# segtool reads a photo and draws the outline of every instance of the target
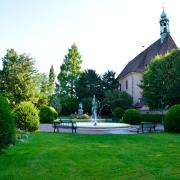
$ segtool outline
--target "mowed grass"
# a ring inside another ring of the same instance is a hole
[[[0,179],[6,180],[7,179],[18,180],[25,179],[23,180],[34,179],[47,179],[74,180],[78,179],[87,180],[124,180],[133,180],[140,179],[145,180],[162,179],[169,180],[180,179],[180,134],[155,133],[151,133],[135,135],[86,135],[74,134],[42,133],[33,133],[29,136],[29,140],[14,147],[11,147],[5,151],[5,153],[0,155]]]

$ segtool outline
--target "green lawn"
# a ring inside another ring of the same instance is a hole
[[[5,151],[5,154],[0,155],[0,179],[4,180],[9,179],[16,180],[26,179],[24,180],[33,179],[33,180],[40,179],[47,179],[74,180],[78,179],[97,180],[111,180],[109,179],[118,180],[137,180],[170,179],[168,180],[180,179],[180,134],[153,133],[149,134],[129,135],[91,135],[42,133],[32,133],[27,142],[19,144],[15,147],[11,147]]]

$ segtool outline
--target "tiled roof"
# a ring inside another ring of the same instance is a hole
[[[168,51],[172,49],[177,48],[177,47],[174,41],[170,35],[169,33],[164,41],[162,45],[161,43],[161,39],[159,39],[151,45],[138,55],[126,65],[126,66],[119,75],[118,78],[119,79],[123,78],[123,77],[132,72],[143,72],[146,66],[152,59],[154,57],[159,54],[160,55],[164,54]]]

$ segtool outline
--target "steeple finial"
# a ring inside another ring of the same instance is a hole
[[[167,15],[165,11],[164,10],[164,5],[162,8],[163,10],[160,17],[160,23],[159,21],[160,25],[160,31],[161,39],[161,43],[163,43],[165,38],[169,32],[169,18],[168,20]]]

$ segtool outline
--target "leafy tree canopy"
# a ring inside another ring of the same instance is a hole
[[[94,94],[98,100],[102,101],[104,97],[103,83],[102,82],[101,77],[97,74],[95,70],[88,69],[83,72],[78,80],[76,86],[76,90],[77,96],[81,101],[84,98],[93,97]]]
[[[102,79],[105,91],[106,90],[110,90],[117,89],[119,84],[118,80],[115,78],[116,73],[113,71],[109,71],[109,70],[103,74]]]
[[[142,82],[140,86],[143,90],[143,98],[150,108],[160,108],[167,105],[170,106],[175,104],[180,103],[180,49],[176,49],[162,56],[156,56],[152,61],[144,72]]]
[[[124,92],[120,92],[119,90],[115,90],[109,91],[111,90],[107,91],[106,90],[105,97],[103,103],[103,104],[107,104],[111,106],[112,110],[113,109],[117,107],[120,107],[124,109],[127,109],[131,107],[133,102],[133,100],[131,96],[128,93]]]
[[[0,92],[10,100],[11,105],[14,105],[22,101],[28,100],[35,101],[37,100],[35,96],[36,92],[37,92],[36,81],[36,75],[37,71],[35,67],[35,62],[32,58],[25,54],[17,54],[15,50],[11,49],[9,49],[6,54],[4,58],[2,58],[3,69],[2,69],[0,77]]]

